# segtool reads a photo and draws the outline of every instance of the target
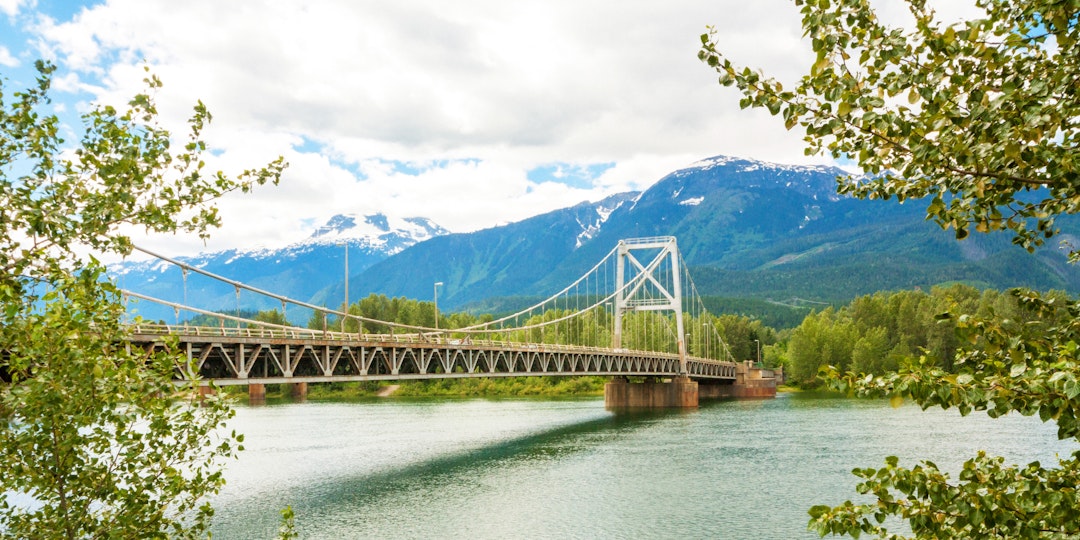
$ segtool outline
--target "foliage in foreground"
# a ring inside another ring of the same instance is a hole
[[[816,62],[793,90],[748,68],[739,68],[719,51],[710,33],[703,35],[699,58],[718,72],[720,85],[738,87],[743,107],[762,107],[783,118],[786,128],[805,128],[808,154],[828,151],[834,158],[852,160],[873,178],[840,178],[839,191],[856,197],[907,200],[926,198],[926,216],[964,239],[971,232],[1010,231],[1015,243],[1031,251],[1055,234],[1055,217],[1080,212],[1080,93],[1076,93],[1076,74],[1080,72],[1080,0],[976,0],[984,15],[948,26],[939,22],[925,0],[907,0],[911,16],[908,28],[883,25],[868,0],[795,0],[803,15],[802,24],[816,54]],[[1016,295],[1028,317],[1024,323],[954,313],[960,345],[955,353],[956,374],[941,368],[950,359],[925,357],[888,376],[827,372],[834,386],[860,394],[910,398],[922,406],[957,407],[962,414],[981,409],[996,417],[1013,411],[1057,422],[1060,438],[1078,439],[1077,419],[1080,406],[1080,303],[1018,291]],[[809,526],[821,534],[872,535],[899,538],[884,525],[889,517],[902,518],[919,538],[1056,538],[1080,536],[1080,515],[1075,494],[1080,483],[1079,452],[1055,465],[1004,466],[1002,459],[980,455],[966,462],[957,480],[927,461],[905,469],[892,457],[882,469],[856,469],[860,493],[870,495],[870,503],[813,507]],[[1074,245],[1071,259],[1080,258]]]
[[[1022,309],[1032,316],[1028,323],[963,315],[956,316],[958,335],[965,344],[956,357],[958,373],[950,373],[936,366],[933,359],[924,356],[918,365],[879,377],[827,372],[835,388],[865,396],[907,396],[923,407],[957,408],[962,415],[983,410],[993,418],[1012,412],[1056,422],[1060,439],[1080,439],[1080,302],[1043,298],[1032,292],[1015,291]],[[890,458],[883,469],[855,469],[854,474],[862,479],[857,491],[873,495],[876,501],[860,505],[849,502],[834,508],[816,505],[811,511],[813,525],[820,533],[867,533],[889,536],[880,519],[889,514],[906,518],[917,536],[939,538],[1036,538],[1080,535],[1080,450],[1048,469],[1038,462],[1022,466],[1005,465],[1003,459],[982,453],[964,463],[957,482],[926,460],[910,469],[899,467],[896,458]]]
[[[104,267],[85,252],[129,253],[131,242],[122,230],[133,225],[154,232],[192,232],[204,237],[219,222],[213,201],[226,193],[277,180],[284,165],[280,160],[263,169],[245,172],[236,179],[203,173],[201,133],[210,116],[200,103],[189,122],[189,138],[182,151],[174,153],[169,133],[156,124],[157,111],[149,94],[136,95],[124,112],[104,105],[83,116],[86,130],[73,151],[64,147],[58,118],[46,110],[53,67],[40,62],[37,87],[0,98],[0,425],[0,538],[192,538],[205,536],[213,510],[204,500],[222,487],[220,464],[241,448],[242,436],[218,431],[232,412],[225,401],[198,398],[196,386],[176,387],[170,380],[177,369],[195,372],[180,354],[146,354],[124,347],[123,308],[117,289],[104,279]],[[150,92],[160,85],[155,77],[147,80]]]

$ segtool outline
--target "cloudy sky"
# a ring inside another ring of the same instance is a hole
[[[665,174],[704,157],[725,154],[788,163],[829,162],[804,156],[800,137],[760,111],[740,111],[737,91],[717,86],[714,73],[696,59],[700,36],[710,24],[717,28],[721,49],[741,63],[764,68],[782,80],[794,81],[809,61],[808,44],[802,39],[797,8],[788,0],[318,0],[300,2],[191,0],[107,0],[103,2],[0,0],[0,68],[9,92],[32,83],[34,59],[49,58],[59,66],[54,95],[59,112],[70,116],[97,103],[121,104],[140,90],[146,64],[166,85],[157,95],[164,123],[178,133],[196,100],[203,100],[215,117],[207,140],[215,151],[210,166],[228,173],[259,165],[281,155],[291,164],[280,185],[220,202],[225,224],[205,246],[198,239],[172,236],[138,242],[174,255],[233,247],[278,246],[303,239],[333,214],[382,212],[396,216],[426,216],[454,232],[478,230],[626,190],[647,188]]]

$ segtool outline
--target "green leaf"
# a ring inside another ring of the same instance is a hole
[[[913,20],[905,26],[892,25],[876,11],[878,3],[853,0],[798,0],[804,32],[816,57],[785,99],[784,127],[805,126],[806,155],[828,152],[835,159],[851,159],[875,180],[841,185],[839,192],[861,198],[926,205],[926,216],[961,239],[1006,229],[1017,248],[1032,252],[1059,233],[1054,221],[1064,214],[1080,214],[1080,174],[1076,120],[1080,115],[1080,96],[1075,87],[1080,38],[1075,3],[1052,0],[980,1],[977,17],[943,20],[924,1],[908,2]],[[860,394],[889,397],[895,407],[903,395],[921,406],[957,407],[961,413],[983,409],[994,419],[1014,411],[1056,422],[1060,439],[1080,438],[1080,358],[1080,301],[1054,293],[1054,301],[1026,290],[995,297],[957,293],[938,304],[933,291],[879,306],[873,301],[809,315],[790,336],[786,351],[794,380],[811,381],[823,365],[880,375],[870,380],[852,375],[839,377],[834,368],[823,371],[833,389],[851,386]],[[919,538],[1035,538],[1080,536],[1080,515],[1075,511],[1080,474],[1080,452],[1049,469],[1035,463],[1019,468],[982,453],[965,463],[959,479],[950,478],[927,461],[907,470],[890,457],[885,469],[855,469],[864,502],[812,507],[810,527],[820,533],[897,538],[886,526],[898,518]],[[743,80],[741,106],[773,109],[774,92],[756,74]],[[941,312],[964,313],[955,319],[930,320]],[[1080,246],[1070,247],[1069,260],[1080,261]],[[870,334],[872,328],[889,328],[885,339]],[[887,368],[877,363],[884,357],[895,363]],[[907,103],[893,98],[907,90]],[[910,358],[920,348],[924,356]]]
[[[28,494],[34,505],[10,505],[0,494],[0,536],[7,538],[190,538],[207,536],[213,510],[205,501],[222,488],[222,462],[236,455],[239,437],[217,431],[232,414],[226,401],[184,399],[171,381],[173,366],[187,361],[177,350],[148,353],[119,346],[128,338],[120,319],[125,308],[98,259],[101,252],[126,255],[132,245],[124,231],[173,232],[187,230],[203,236],[216,221],[215,200],[248,184],[251,178],[276,181],[284,167],[283,159],[234,179],[223,174],[203,175],[173,164],[201,164],[205,147],[200,133],[210,114],[196,105],[186,143],[172,144],[173,135],[159,127],[154,96],[161,81],[147,77],[148,91],[133,98],[125,111],[104,105],[86,113],[82,140],[66,143],[48,96],[53,66],[39,62],[38,87],[16,94],[16,101],[6,104],[0,91],[0,193],[6,211],[0,217],[0,368],[12,381],[0,386],[0,493]],[[10,160],[32,173],[12,184]],[[30,233],[41,248],[27,248],[11,241]],[[27,429],[4,429],[12,421]]]
[[[1010,377],[1015,378],[1019,377],[1025,373],[1028,367],[1025,363],[1019,363],[1013,365],[1010,370]]]
[[[820,518],[829,512],[832,508],[826,505],[815,505],[810,508],[808,512],[811,517],[815,519],[819,519]]]

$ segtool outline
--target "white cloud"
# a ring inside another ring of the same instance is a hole
[[[0,12],[10,17],[15,17],[19,12],[21,6],[31,3],[29,0],[0,0]]]
[[[9,67],[16,67],[19,65],[19,61],[11,54],[7,47],[0,45],[0,66]]]
[[[209,165],[236,172],[285,154],[291,166],[280,186],[221,202],[225,228],[215,233],[211,247],[273,245],[307,236],[303,225],[342,212],[378,210],[397,215],[424,215],[457,232],[482,228],[631,189],[643,189],[667,173],[707,156],[727,154],[785,162],[821,162],[803,156],[801,137],[761,111],[740,111],[737,91],[717,86],[714,73],[695,58],[707,24],[717,26],[720,47],[741,63],[763,67],[786,82],[796,80],[811,59],[808,45],[802,41],[798,10],[787,0],[670,0],[548,0],[444,2],[440,0],[278,2],[267,0],[242,2],[143,0],[111,0],[78,12],[71,20],[40,19],[32,30],[65,70],[57,86],[98,102],[122,103],[141,89],[145,61],[166,85],[156,96],[166,124],[180,128],[196,99],[203,99],[215,116],[208,142],[223,151]],[[555,163],[577,166],[614,162],[586,188],[527,179],[528,170]],[[197,240],[159,239],[165,251],[181,252],[201,247]],[[413,175],[393,169],[391,161],[429,165]]]

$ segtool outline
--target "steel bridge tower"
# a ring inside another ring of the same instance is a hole
[[[670,310],[675,312],[677,346],[679,358],[679,375],[687,375],[687,354],[682,305],[682,290],[679,253],[675,236],[620,240],[617,250],[616,281],[614,304],[614,319],[613,348],[618,349],[622,348],[622,325],[624,313],[628,311],[655,311]],[[652,259],[647,265],[643,265],[633,252],[656,252]],[[626,277],[628,264],[633,276],[628,286]],[[670,260],[669,268],[662,268],[664,260]]]

